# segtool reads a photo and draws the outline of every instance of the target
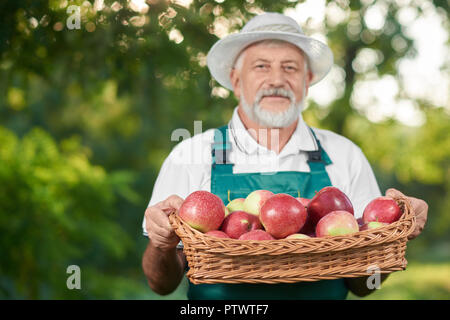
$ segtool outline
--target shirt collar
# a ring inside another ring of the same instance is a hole
[[[238,106],[234,110],[233,115],[229,123],[231,128],[230,139],[235,148],[238,148],[239,150],[248,154],[261,154],[274,153],[274,152],[261,145],[253,138],[245,127],[238,113]],[[300,113],[298,124],[291,137],[280,153],[280,157],[293,154],[297,154],[301,151],[312,151],[317,150],[317,146],[310,130],[304,121],[302,116]]]

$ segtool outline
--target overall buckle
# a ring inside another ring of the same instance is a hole
[[[314,151],[308,151],[308,162],[322,162],[322,159],[321,150],[318,150]]]

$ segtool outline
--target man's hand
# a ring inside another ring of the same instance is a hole
[[[167,216],[171,213],[179,209],[184,200],[178,196],[172,195],[165,200],[160,202],[153,206],[147,208],[145,212],[146,228],[150,240],[143,256],[142,263],[143,271],[147,278],[148,284],[153,291],[161,295],[169,294],[175,290],[183,278],[186,260],[182,250],[177,250],[176,246],[180,240],[174,231]]]
[[[404,196],[406,195],[395,189],[391,188],[386,191],[386,196],[393,197],[393,198],[398,197],[406,197],[410,202],[416,217],[416,227],[414,231],[408,236],[408,240],[414,239],[420,234],[424,227],[426,223],[427,219],[428,208],[428,204],[423,200],[412,197]]]
[[[165,200],[147,208],[145,212],[146,226],[147,233],[152,245],[157,248],[165,250],[175,248],[180,240],[174,231],[170,223],[168,216],[171,213],[179,209],[184,200],[180,197],[176,195],[172,195]]]

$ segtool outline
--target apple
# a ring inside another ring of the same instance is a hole
[[[368,204],[364,210],[363,215],[363,221],[366,223],[373,221],[388,223],[396,222],[401,216],[402,212],[396,201],[388,197],[382,196],[373,200]]]
[[[337,210],[329,213],[322,218],[321,218],[316,227],[316,237],[335,236],[351,234],[359,231],[359,227],[357,222],[353,214],[346,211],[341,210]]]
[[[220,229],[222,231],[226,233],[230,237],[234,239],[238,239],[241,235],[255,229],[262,229],[262,226],[257,216],[251,214],[244,211],[234,211],[227,216],[224,220]]]
[[[209,231],[219,229],[225,217],[225,206],[221,198],[207,191],[195,191],[188,196],[183,202],[179,209],[179,213],[180,218],[193,228],[202,232],[205,233]]]
[[[304,198],[300,197],[295,198],[306,207],[307,207],[307,206],[309,203],[311,199]]]
[[[229,209],[226,207],[225,208],[225,217],[227,217],[230,213]]]
[[[263,230],[259,229],[255,230],[253,230],[246,233],[245,233],[239,237],[239,240],[275,240],[275,238],[267,232]]]
[[[359,230],[362,231],[374,229],[379,228],[390,224],[381,222],[372,221],[365,224],[361,225]]]
[[[245,199],[243,198],[236,198],[228,203],[226,207],[228,208],[230,214],[231,213],[235,211],[244,211],[244,203]]]
[[[349,199],[342,191],[335,187],[324,187],[312,198],[307,207],[307,211],[311,221],[311,226],[316,226],[320,219],[327,215],[328,213],[339,210],[347,211],[353,215],[354,211],[351,201]]]
[[[219,230],[212,230],[207,232],[204,234],[217,237],[222,238],[229,238],[231,237],[224,232]]]
[[[309,214],[308,215],[308,216],[304,226],[299,230],[299,233],[310,235],[315,233],[315,224],[313,224],[312,220]]]
[[[307,217],[307,212],[304,206],[295,198],[287,194],[280,193],[272,196],[265,202],[261,209],[261,212],[259,218],[265,230],[277,239],[284,238],[291,234],[296,233],[302,228],[306,221]]]
[[[295,234],[292,234],[286,237],[285,239],[306,239],[311,237],[305,234],[297,233],[293,233]]]
[[[259,216],[260,213],[260,209],[267,199],[274,195],[274,193],[270,191],[266,190],[256,190],[252,192],[246,197],[246,198],[244,202],[244,209],[243,211]]]

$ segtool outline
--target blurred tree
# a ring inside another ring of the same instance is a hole
[[[29,299],[57,297],[62,298],[90,298],[115,297],[114,292],[102,291],[98,296],[94,293],[101,282],[101,278],[110,277],[109,286],[116,286],[113,276],[123,275],[124,270],[116,267],[115,263],[123,259],[133,246],[131,239],[121,227],[113,221],[118,212],[115,206],[118,195],[128,198],[134,194],[128,187],[134,176],[128,172],[113,172],[108,175],[103,168],[90,164],[87,157],[88,150],[80,146],[78,141],[73,139],[63,140],[59,145],[42,129],[33,129],[20,140],[13,132],[0,127],[0,221],[0,242],[2,257],[0,280],[0,296],[4,298],[22,298]],[[64,280],[67,267],[72,264],[80,265],[82,273],[82,290],[68,291]],[[139,288],[139,283],[128,282],[131,288]]]

